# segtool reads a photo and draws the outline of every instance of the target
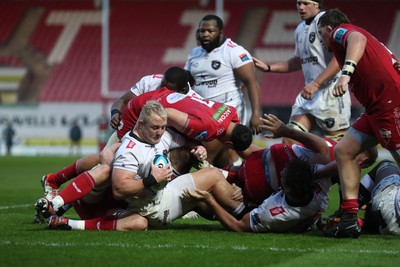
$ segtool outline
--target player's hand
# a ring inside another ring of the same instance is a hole
[[[262,132],[262,127],[261,127],[263,123],[258,114],[255,114],[253,113],[250,120],[250,128],[254,136]]]
[[[254,64],[257,69],[261,71],[266,72],[268,71],[268,67],[267,64],[266,64],[257,58],[256,57],[252,57]]]
[[[272,114],[264,114],[264,118],[260,118],[263,122],[262,128],[267,130],[271,132],[271,134],[265,134],[264,137],[269,138],[277,138],[285,136],[285,132],[286,132],[288,128],[287,127],[279,118]]]
[[[311,100],[314,94],[318,89],[318,88],[315,84],[315,82],[313,82],[308,84],[302,89],[301,94],[301,95],[304,99]]]
[[[183,191],[182,197],[186,199],[193,199],[202,201],[207,202],[208,199],[212,198],[211,194],[209,192],[202,190],[195,189],[194,191],[186,188]]]
[[[207,160],[207,151],[205,147],[201,146],[197,146],[191,150],[191,153],[198,159],[196,160],[202,161]]]
[[[342,75],[338,80],[338,81],[335,85],[333,89],[333,96],[338,97],[342,96],[346,93],[348,89],[348,85],[350,80],[350,76],[344,75]]]
[[[165,166],[162,168],[156,167],[152,161],[151,163],[151,173],[157,181],[157,183],[159,183],[165,181],[171,181],[173,173],[173,168],[171,167],[171,163],[169,163]]]
[[[235,191],[234,192],[232,195],[232,200],[238,201],[241,202],[243,201],[243,198],[242,189],[236,185],[237,184],[232,183],[232,187],[233,187]]]
[[[118,127],[120,123],[121,119],[121,114],[119,113],[115,113],[117,114],[114,114],[110,120],[110,125],[113,129],[118,130]]]

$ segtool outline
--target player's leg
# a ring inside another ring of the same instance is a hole
[[[371,144],[373,138],[356,130],[351,128],[347,134],[342,138],[335,148],[335,156],[337,163],[340,180],[340,183],[342,195],[342,202],[340,208],[343,211],[341,220],[337,226],[327,229],[324,235],[331,237],[339,237],[337,238],[346,237],[356,238],[361,234],[361,229],[358,223],[357,216],[359,206],[358,201],[358,197],[360,178],[360,167],[357,163],[356,156],[360,153],[365,150],[367,145]]]
[[[296,114],[298,115],[293,115],[289,118],[288,127],[301,131],[305,132],[309,132],[312,128],[314,124],[314,119],[311,115],[307,114]],[[298,142],[292,139],[284,137],[282,140],[282,143],[291,144],[297,144]]]
[[[82,173],[91,169],[100,163],[100,155],[97,153],[80,158],[72,164],[63,168],[55,173],[48,174],[43,176],[41,182],[45,192],[45,196],[47,196],[50,200],[57,195],[59,187],[64,183]],[[109,147],[119,142],[116,131],[110,137],[104,149],[104,150]]]
[[[147,219],[143,217],[138,214],[131,211],[122,211],[122,210],[116,213],[92,219],[82,220],[77,220],[69,219],[65,217],[60,217],[55,215],[51,216],[47,224],[46,228],[52,230],[91,230],[126,231],[139,231],[146,230],[148,226]]]
[[[102,164],[97,165],[96,167],[79,175],[69,184],[55,197],[50,201],[46,198],[42,198],[38,199],[35,205],[38,213],[43,215],[45,218],[57,212],[59,208],[66,204],[71,203],[84,197],[85,196],[96,187],[99,188],[109,185],[110,181],[111,164],[116,150],[120,144],[114,144],[114,145],[104,150],[100,154],[100,159]]]
[[[234,215],[239,216],[243,211],[245,207],[243,203],[232,198],[235,191],[234,187],[226,181],[225,177],[219,169],[215,168],[205,168],[191,174],[195,183],[195,188],[201,190],[207,191],[213,194],[214,198],[228,211]]]

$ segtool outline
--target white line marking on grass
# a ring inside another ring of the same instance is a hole
[[[35,205],[31,204],[22,204],[20,205],[3,206],[0,206],[0,210],[12,209],[23,208],[32,207]]]
[[[50,243],[40,242],[18,242],[7,240],[2,240],[0,243],[1,246],[27,246],[66,247],[113,247],[147,249],[183,249],[222,249],[230,249],[244,251],[262,251],[285,252],[305,253],[314,252],[329,254],[346,253],[369,254],[373,253],[376,254],[399,255],[399,251],[395,250],[367,250],[345,249],[330,249],[302,248],[290,248],[268,247],[259,247],[237,246],[218,246],[196,245],[183,245],[163,244],[157,245],[137,244],[125,243],[127,244],[119,243],[60,243],[54,242]]]

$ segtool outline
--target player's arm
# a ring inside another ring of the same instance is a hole
[[[310,100],[315,92],[326,82],[331,79],[339,72],[340,68],[340,67],[335,57],[332,57],[331,61],[329,63],[325,69],[315,78],[315,80],[305,86],[301,92],[301,96],[306,99]]]
[[[210,193],[206,191],[200,190],[191,191],[186,189],[184,192],[185,196],[188,196],[195,199],[200,200],[207,204],[214,212],[217,218],[223,226],[232,231],[237,232],[247,232],[252,231],[250,225],[250,221],[249,217],[250,213],[245,214],[241,220],[238,220],[234,217],[228,212],[220,205],[218,203]]]
[[[261,132],[260,126],[262,123],[259,118],[260,118],[261,107],[260,102],[260,88],[256,78],[255,72],[254,65],[250,63],[248,63],[234,70],[236,74],[240,79],[245,87],[248,93],[250,104],[251,104],[252,114],[250,121],[250,127],[253,132],[253,134],[257,134]],[[245,123],[247,122],[242,122]]]
[[[113,168],[112,173],[112,188],[113,194],[115,199],[123,199],[128,197],[132,197],[146,188],[151,187],[161,182],[170,180],[172,175],[172,168],[170,168],[170,163],[162,168],[158,168],[153,166],[155,165],[151,161],[151,174],[143,179],[135,179],[136,173],[131,171],[115,168]]]
[[[111,109],[111,116],[110,125],[113,129],[117,129],[119,125],[121,115],[124,110],[125,107],[130,100],[137,96],[131,91],[129,91],[125,93],[112,104]]]
[[[270,64],[267,64],[258,59],[259,58],[252,57],[255,65],[257,69],[264,72],[285,73],[297,71],[301,69],[301,61],[299,57],[293,57],[290,59],[286,61],[279,62],[275,62]]]
[[[270,114],[264,114],[264,118],[262,119],[264,123],[263,128],[271,132],[271,134],[264,135],[265,137],[270,138],[274,138],[285,137],[293,139],[301,143],[306,147],[310,149],[324,157],[328,163],[330,160],[330,153],[329,148],[324,139],[314,134],[300,131],[287,127],[279,118],[274,115]]]
[[[346,52],[344,65],[341,72],[341,75],[333,90],[333,96],[341,96],[348,91],[348,84],[350,81],[351,77],[354,72],[359,61],[364,54],[367,41],[367,38],[361,33],[356,31],[352,31],[354,32],[349,33],[345,41]]]

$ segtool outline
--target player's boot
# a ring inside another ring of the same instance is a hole
[[[54,209],[52,204],[47,198],[43,197],[41,198],[40,198],[36,201],[35,206],[37,213],[38,214],[44,218],[48,218],[52,215],[54,214]]]
[[[48,181],[48,180],[51,175],[52,174],[46,174],[48,175],[44,175],[41,179],[41,184],[43,188],[44,192],[44,197],[48,199],[48,200],[52,200],[54,197],[58,195],[58,186],[56,189],[53,185],[52,187]]]
[[[69,225],[68,224],[69,219],[64,217],[60,217],[56,215],[52,215],[49,219],[48,224],[47,222],[46,228],[50,230],[71,230],[71,226]]]
[[[358,238],[361,234],[361,228],[359,224],[357,214],[353,214],[347,213],[344,212],[340,220],[337,224],[337,225],[327,229],[324,233],[324,235],[328,237],[343,238]]]

